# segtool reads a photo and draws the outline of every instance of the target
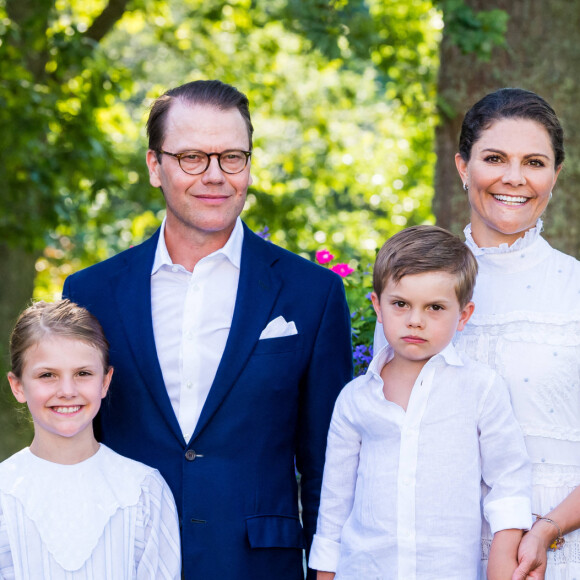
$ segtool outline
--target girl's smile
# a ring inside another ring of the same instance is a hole
[[[66,414],[70,415],[77,412],[81,409],[81,406],[77,405],[78,406],[72,406],[68,407],[64,406],[54,407],[51,409],[55,412],[59,414]]]
[[[21,377],[17,377],[14,373],[9,373],[8,378],[14,395],[19,402],[27,403],[34,422],[35,435],[31,450],[39,447],[44,448],[65,439],[73,443],[78,442],[82,444],[93,439],[92,422],[100,407],[101,400],[106,395],[112,374],[112,368],[105,372],[101,353],[97,348],[84,341],[53,334],[45,337],[25,351]]]

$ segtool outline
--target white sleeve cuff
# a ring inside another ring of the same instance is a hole
[[[321,571],[332,572],[336,572],[340,554],[340,543],[323,537],[319,535],[315,534],[313,538],[308,565],[311,569]]]
[[[491,531],[494,535],[498,531],[506,529],[517,529],[528,530],[532,527],[531,503],[528,497],[509,497],[495,500],[484,505],[484,516],[490,525]]]

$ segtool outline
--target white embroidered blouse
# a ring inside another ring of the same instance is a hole
[[[580,262],[552,248],[540,235],[542,223],[539,219],[537,226],[510,246],[504,245],[497,248],[479,248],[472,238],[470,225],[465,228],[466,242],[477,258],[479,271],[474,297],[475,311],[464,331],[459,333],[456,347],[473,358],[486,363],[499,372],[508,385],[515,414],[521,426],[533,467],[533,493],[532,508],[535,513],[544,514],[561,502],[580,482]],[[549,562],[546,580],[570,580],[580,577],[580,531],[567,534],[564,550],[548,553]],[[484,554],[489,543],[489,530],[484,545]]]
[[[48,578],[52,580],[82,580],[95,579],[179,580],[181,563],[178,518],[171,491],[157,470],[121,456],[101,444],[99,451],[87,460],[73,465],[62,465],[39,458],[25,448],[0,464],[0,579],[17,580]]]

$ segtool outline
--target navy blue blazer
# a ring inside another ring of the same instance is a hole
[[[115,368],[109,399],[103,402],[97,427],[102,441],[119,453],[157,468],[173,490],[181,521],[184,577],[188,580],[234,579],[247,580],[303,580],[302,549],[309,547],[316,523],[328,428],[336,396],[352,375],[350,319],[342,281],[336,274],[259,238],[245,226],[239,283],[231,329],[220,365],[190,443],[185,443],[166,390],[156,352],[152,322],[150,276],[159,232],[142,244],[67,278],[62,295],[89,309],[99,319],[110,343],[111,363]],[[296,323],[298,335],[259,340],[261,331],[278,315]],[[299,518],[295,464],[301,475],[302,528]]]

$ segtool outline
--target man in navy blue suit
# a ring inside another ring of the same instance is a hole
[[[173,490],[181,521],[184,579],[303,580],[303,548],[308,548],[315,529],[328,427],[335,399],[352,374],[349,315],[341,279],[333,273],[259,238],[239,219],[251,181],[252,129],[247,98],[233,87],[217,81],[195,81],[169,91],[154,103],[148,121],[149,149],[146,156],[152,186],[161,188],[166,204],[166,218],[152,239],[66,279],[63,295],[88,308],[101,322],[111,345],[111,362],[115,370],[109,403],[103,405],[99,418],[101,441],[122,454],[158,468]],[[296,469],[301,475],[302,526],[299,517]]]

